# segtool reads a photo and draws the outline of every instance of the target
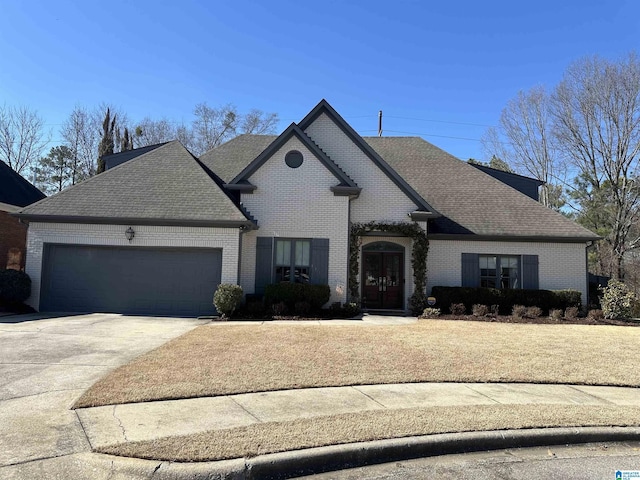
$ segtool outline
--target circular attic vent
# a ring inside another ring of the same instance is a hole
[[[301,166],[303,162],[303,157],[302,153],[296,150],[293,150],[288,152],[285,156],[285,161],[287,165],[291,168],[297,168]]]

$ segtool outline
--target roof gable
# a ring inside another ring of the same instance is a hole
[[[0,161],[0,203],[17,207],[23,207],[45,198],[45,194],[43,193],[2,161]]]
[[[283,146],[290,138],[295,137],[306,147],[311,151],[314,155],[334,176],[338,180],[340,185],[348,187],[357,188],[356,183],[330,159],[309,136],[305,133],[293,122],[283,133],[279,136],[250,163],[244,169],[228,182],[230,186],[241,184],[248,181],[249,177],[256,171]]]
[[[345,134],[379,169],[383,171],[402,192],[413,201],[420,211],[432,213],[434,217],[439,215],[436,209],[434,208],[400,175],[337,113],[325,99],[322,99],[298,125],[304,131],[318,118],[324,113],[332,121],[342,130]]]
[[[101,223],[112,223],[119,222],[160,225],[230,226],[253,225],[250,221],[204,169],[197,159],[178,141],[173,141],[102,173],[57,194],[21,210],[17,215],[28,220],[56,222]]]

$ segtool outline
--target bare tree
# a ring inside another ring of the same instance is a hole
[[[48,140],[44,128],[44,120],[34,111],[25,106],[17,107],[5,106],[0,107],[0,159],[18,173],[27,172],[40,157]]]
[[[638,180],[640,153],[640,62],[634,53],[619,61],[610,61],[598,57],[586,58],[576,62],[569,67],[552,97],[552,111],[556,136],[565,154],[575,168],[579,171],[582,184],[578,199],[583,207],[582,218],[586,225],[599,230],[612,250],[614,262],[611,275],[620,279],[624,278],[624,256],[630,251],[640,246],[640,238],[632,234],[634,226],[640,219],[640,191]]]
[[[73,172],[71,184],[75,184],[95,174],[96,167],[95,162],[99,140],[99,123],[96,123],[95,116],[84,107],[77,105],[73,110],[67,119],[63,124],[60,132],[65,144],[72,152],[73,164]]]
[[[171,122],[165,118],[158,120],[153,120],[149,117],[146,117],[136,125],[135,131],[136,143],[141,146],[153,145],[170,141],[177,138],[177,130]]]
[[[279,120],[277,113],[266,113],[258,109],[251,109],[242,119],[240,130],[240,133],[253,134],[265,134],[272,133],[277,126]]]
[[[560,154],[554,142],[552,131],[549,96],[543,87],[537,86],[526,92],[520,91],[516,97],[508,102],[501,115],[498,129],[491,129],[485,134],[484,143],[486,150],[493,150],[492,154],[504,159],[514,166],[518,172],[537,179],[545,183],[540,190],[540,202],[544,205],[551,208],[558,208],[557,189],[555,184],[559,181],[564,182],[563,167]]]

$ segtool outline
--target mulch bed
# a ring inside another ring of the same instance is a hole
[[[491,316],[455,315],[441,315],[435,318],[442,320],[452,320],[475,321],[488,322],[520,324],[532,324],[579,325],[606,325],[625,326],[640,327],[640,320],[631,319],[627,320],[601,319],[596,319],[589,317],[568,318],[558,320],[545,316],[534,318],[517,318],[506,315]]]

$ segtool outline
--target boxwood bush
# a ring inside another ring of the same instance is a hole
[[[284,282],[275,284],[267,285],[265,289],[264,302],[268,306],[282,302],[286,304],[290,311],[295,311],[295,305],[302,302],[308,303],[312,312],[318,310],[329,301],[331,293],[329,285],[315,285]]]
[[[560,309],[564,310],[569,307],[579,307],[581,303],[581,293],[573,290],[563,290],[553,291],[549,290],[499,289],[464,287],[453,287],[433,286],[432,294],[436,299],[436,306],[446,312],[451,304],[463,303],[466,307],[467,311],[471,311],[474,304],[491,305],[498,305],[500,315],[511,315],[514,305],[521,305],[527,307],[539,307],[545,315],[552,309]]]
[[[214,294],[213,302],[216,309],[224,318],[230,317],[240,305],[242,301],[243,295],[242,289],[239,285],[223,283],[219,285]]]
[[[4,270],[0,270],[0,305],[10,306],[23,303],[31,294],[31,281],[29,276],[24,272],[11,269]]]

